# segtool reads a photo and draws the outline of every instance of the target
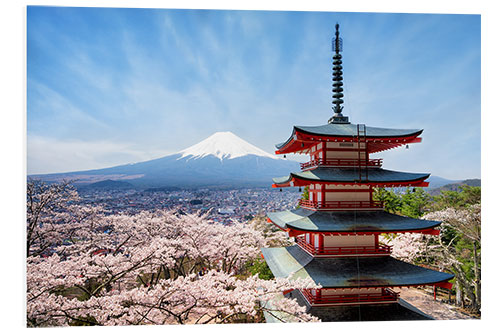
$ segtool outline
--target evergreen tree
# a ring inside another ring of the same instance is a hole
[[[385,211],[392,213],[398,213],[401,211],[402,201],[401,197],[397,194],[390,190],[383,188],[375,188],[373,196],[374,200],[383,202]]]
[[[429,210],[429,206],[432,200],[431,196],[427,192],[421,188],[412,188],[414,189],[407,188],[406,192],[400,197],[402,202],[401,207],[401,213],[402,215],[414,218],[420,218],[425,213]]]

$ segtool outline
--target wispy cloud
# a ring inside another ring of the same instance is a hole
[[[28,131],[45,131],[57,135],[79,135],[73,130],[80,128],[80,132],[87,128],[92,128],[100,130],[108,130],[108,125],[100,121],[90,113],[82,109],[78,106],[70,99],[41,83],[29,80],[28,102],[30,105],[30,120],[28,123]],[[73,124],[73,128],[69,128],[64,125]]]
[[[132,161],[138,162],[160,157],[172,153],[168,151],[159,151],[151,150],[145,151],[140,147],[123,143],[100,140],[99,141],[85,140],[85,141],[71,139],[63,141],[51,138],[33,135],[28,135],[28,157],[27,162],[28,174],[38,174],[87,170],[108,167],[130,163]]]
[[[31,8],[28,18],[28,110],[28,134],[45,140],[29,140],[28,145],[32,168],[38,163],[49,173],[51,145],[56,145],[61,166],[64,159],[81,162],[79,169],[112,165],[118,161],[132,162],[153,152],[178,151],[198,142],[217,131],[231,131],[269,152],[273,152],[275,144],[287,139],[293,125],[321,125],[331,116],[331,56],[330,43],[335,22],[340,22],[344,45],[345,111],[352,121],[374,126],[408,128],[424,128],[425,149],[429,155],[457,160],[478,157],[472,153],[456,150],[457,145],[467,144],[469,151],[480,150],[480,121],[469,116],[480,117],[480,56],[478,48],[456,47],[456,40],[478,46],[480,20],[472,16],[346,13],[173,10],[73,9]],[[84,142],[94,143],[103,142],[105,147],[130,151],[117,159],[109,150],[106,155],[84,147]],[[439,157],[438,162],[421,166],[426,171],[438,170],[445,177],[452,173],[441,167],[445,161]],[[72,142],[89,156],[77,155],[63,142]],[[406,167],[406,163],[391,157],[389,167],[395,169]],[[471,163],[467,174],[479,174],[478,166]],[[414,148],[415,158],[426,157]]]

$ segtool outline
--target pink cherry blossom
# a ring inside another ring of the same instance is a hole
[[[226,226],[208,220],[205,215],[177,215],[170,211],[142,212],[135,215],[119,214],[106,216],[102,208],[81,205],[75,191],[58,185],[30,184],[31,188],[27,201],[28,209],[27,227],[32,233],[28,241],[27,274],[27,326],[64,326],[73,324],[114,325],[209,323],[224,323],[243,318],[247,321],[259,321],[263,311],[272,310],[276,313],[282,313],[297,321],[316,321],[294,300],[282,297],[284,291],[291,289],[318,288],[312,281],[283,279],[263,280],[256,276],[238,277],[247,262],[253,260],[260,254],[260,248],[276,242],[277,238],[266,238],[262,229],[247,223],[236,223]]]

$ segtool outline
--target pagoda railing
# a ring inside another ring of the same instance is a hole
[[[356,209],[383,209],[383,201],[327,201],[321,202],[313,201],[306,199],[299,199],[299,205],[304,208],[318,210],[318,209],[333,210]]]
[[[311,305],[341,305],[352,304],[375,303],[392,303],[397,302],[399,297],[399,293],[393,291],[387,288],[383,288],[381,294],[377,293],[351,294],[325,295],[320,294],[319,291],[315,296],[310,289],[305,289],[301,290],[302,293],[307,300]]]
[[[363,159],[362,160],[356,159],[343,159],[339,158],[335,159],[327,159],[319,158],[311,161],[300,164],[302,170],[311,168],[317,166],[324,166],[347,167],[382,167],[382,159],[369,159],[368,161]]]
[[[311,244],[306,242],[304,236],[299,236],[301,237],[296,237],[296,243],[302,248],[309,253],[314,256],[344,256],[367,255],[381,255],[387,256],[391,254],[392,250],[392,246],[387,245],[383,244],[378,244],[378,246],[361,246],[325,247],[316,247]]]

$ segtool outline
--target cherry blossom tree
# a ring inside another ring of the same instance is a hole
[[[442,231],[441,235],[438,239],[440,245],[434,247],[434,253],[442,267],[451,270],[455,273],[456,281],[457,299],[460,304],[462,287],[470,300],[472,309],[479,311],[481,302],[481,263],[480,259],[481,241],[481,204],[474,204],[469,206],[458,208],[451,207],[424,215],[424,219],[444,221],[441,227]],[[472,265],[467,264],[472,260]],[[472,266],[472,273],[469,267]]]
[[[415,260],[426,253],[427,243],[425,240],[425,236],[419,233],[403,233],[391,238],[387,237],[383,239],[383,242],[393,247],[392,250],[392,256],[406,262],[413,263],[415,262]]]
[[[143,324],[226,323],[240,320],[251,322],[262,320],[263,311],[284,314],[298,321],[318,320],[308,314],[294,300],[282,297],[283,292],[291,289],[318,288],[309,280],[290,281],[286,279],[261,280],[256,275],[245,278],[238,276],[246,262],[255,258],[267,241],[262,232],[248,224],[236,223],[226,226],[208,220],[206,215],[180,215],[167,211],[143,212],[133,215],[124,214],[106,215],[101,208],[80,204],[77,193],[67,184],[46,185],[42,183],[30,184],[27,202],[28,209],[27,230],[30,238],[27,244],[27,320],[29,326],[100,325],[134,325]]]
[[[270,281],[263,281],[254,276],[247,279],[242,280],[223,272],[212,270],[201,276],[193,274],[175,279],[162,279],[155,286],[133,288],[120,292],[113,290],[104,293],[98,297],[92,297],[86,300],[70,299],[64,296],[52,294],[40,304],[33,304],[32,315],[40,321],[53,325],[61,326],[77,322],[95,325],[124,325],[157,324],[214,323],[226,323],[242,316],[247,317],[256,317],[262,311],[282,312],[291,315],[299,321],[310,321],[316,319],[305,313],[305,309],[299,306],[294,300],[284,299],[273,303],[270,309],[262,305],[273,301],[279,293],[291,288],[309,288],[315,285],[308,282],[300,281],[291,282],[285,279],[278,279]]]
[[[61,238],[60,236],[66,226],[55,217],[59,212],[64,212],[72,201],[78,200],[78,195],[75,189],[66,182],[60,184],[48,185],[40,181],[32,180],[27,183],[27,216],[26,247],[27,255],[40,255],[54,245],[57,245]]]
[[[264,238],[266,242],[266,246],[275,247],[284,247],[293,245],[295,243],[292,237],[289,237],[287,233],[282,231],[276,226],[272,223],[268,221],[266,217],[262,216],[258,216],[251,220],[250,223],[252,228],[263,234]]]

